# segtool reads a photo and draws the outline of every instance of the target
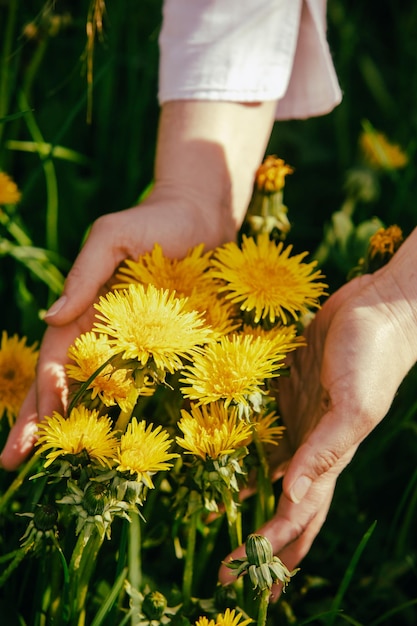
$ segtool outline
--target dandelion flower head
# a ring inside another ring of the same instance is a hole
[[[267,342],[262,338],[249,335],[233,335],[221,338],[217,343],[213,343],[207,346],[204,352],[194,356],[192,364],[185,367],[180,381],[188,385],[181,388],[184,397],[197,401],[201,404],[205,404],[219,400],[224,400],[227,405],[231,403],[241,403],[247,406],[247,396],[257,393],[261,393],[265,380],[278,375],[278,371],[283,365],[284,355],[276,352],[273,346],[273,342]]]
[[[25,337],[20,338],[17,334],[9,337],[6,331],[3,331],[0,346],[0,417],[6,414],[10,426],[12,426],[31,385],[35,378],[35,370],[38,357],[38,352],[35,345],[31,346],[27,346]]]
[[[208,458],[214,460],[223,455],[231,454],[237,449],[245,445],[251,433],[251,425],[239,419],[237,407],[228,408],[221,402],[200,406],[192,405],[191,413],[185,410],[181,410],[181,418],[178,423],[178,428],[183,432],[183,437],[177,437],[176,442],[188,452],[205,460]]]
[[[160,426],[154,428],[152,424],[147,424],[145,420],[138,422],[136,417],[133,417],[127,428],[125,433],[121,436],[120,445],[116,456],[117,470],[120,472],[126,472],[136,475],[136,480],[143,483],[150,488],[154,488],[151,477],[155,472],[170,469],[172,466],[172,459],[177,458],[179,454],[173,453],[169,453],[168,450],[172,443],[167,432]]]
[[[218,615],[216,621],[215,626],[246,626],[251,623],[254,621],[250,618],[246,619],[245,620],[243,615],[239,612],[236,612],[236,610],[227,608],[224,614]]]
[[[17,185],[9,175],[3,172],[0,172],[0,205],[15,204],[19,202],[21,198],[21,193],[19,190]]]
[[[255,324],[264,319],[272,323],[280,320],[285,324],[307,312],[310,307],[319,307],[319,299],[325,292],[327,285],[319,281],[324,277],[319,270],[315,270],[316,262],[307,263],[303,262],[307,252],[291,256],[292,246],[284,247],[283,242],[276,243],[270,240],[267,233],[262,233],[255,239],[244,236],[241,248],[232,241],[217,249],[213,262],[213,276],[224,281],[224,285],[219,289],[226,292],[226,297],[239,304],[242,311],[253,312]]]
[[[175,291],[178,297],[190,296],[193,291],[200,285],[206,285],[209,279],[206,273],[209,265],[210,253],[204,253],[204,245],[201,244],[190,249],[183,259],[172,259],[165,256],[160,245],[156,243],[152,251],[144,254],[136,261],[127,259],[119,271],[118,277],[122,282],[115,287],[122,288],[132,283],[151,284],[160,289]]]
[[[46,417],[38,426],[38,437],[37,444],[41,454],[47,453],[45,467],[49,467],[56,459],[69,455],[82,457],[86,455],[90,461],[111,467],[118,443],[116,436],[112,431],[112,423],[108,415],[100,416],[97,410],[89,410],[81,405],[72,409],[70,415],[66,418],[55,411],[51,417]]]
[[[152,358],[157,367],[172,373],[182,367],[184,358],[189,358],[201,349],[201,346],[211,340],[213,334],[210,328],[206,327],[198,312],[186,310],[186,299],[176,298],[174,294],[150,285],[132,284],[126,289],[109,293],[95,305],[98,312],[94,330],[108,335],[111,346],[125,359],[135,359],[144,367]]]
[[[76,381],[85,383],[97,372],[89,386],[91,393],[92,401],[98,396],[105,406],[111,406],[118,404],[123,411],[131,410],[136,401],[139,391],[135,387],[133,378],[128,376],[128,370],[113,367],[111,363],[103,366],[115,353],[114,348],[110,345],[107,335],[88,332],[75,339],[68,352],[69,358],[74,362],[66,365],[66,370],[69,377]]]

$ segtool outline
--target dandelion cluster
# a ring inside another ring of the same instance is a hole
[[[69,567],[76,583],[91,570],[85,559],[93,559],[103,540],[110,539],[113,520],[120,517],[132,523],[147,505],[149,493],[164,485],[164,500],[170,494],[177,518],[175,526],[187,525],[190,538],[208,514],[225,512],[232,549],[242,543],[239,494],[253,471],[266,486],[268,475],[269,446],[277,446],[285,431],[279,420],[273,381],[286,371],[287,354],[304,346],[300,319],[306,312],[318,308],[326,289],[321,272],[305,260],[306,254],[292,255],[292,248],[261,233],[255,237],[244,236],[241,244],[229,242],[207,253],[201,244],[189,250],[183,259],[166,258],[160,246],[120,267],[116,285],[95,304],[95,319],[91,330],[76,337],[68,351],[69,407],[64,411],[43,416],[38,426],[35,457],[41,465],[36,477],[45,476],[54,489],[39,506],[43,513],[53,506],[53,521],[46,531],[35,523],[33,515],[21,544],[26,553],[49,541],[59,547],[59,523],[73,517],[77,540]],[[0,353],[0,407],[11,422],[35,374],[37,351],[26,346],[24,339],[3,335]],[[200,617],[195,626],[246,626],[252,620],[229,608],[215,617]],[[149,602],[130,583],[126,588],[136,614],[148,624]],[[190,570],[193,561],[187,555],[184,576],[184,602],[191,601]],[[164,600],[159,623],[169,623],[169,608]]]

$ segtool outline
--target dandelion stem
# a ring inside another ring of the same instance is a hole
[[[142,584],[141,551],[141,531],[139,514],[136,512],[131,512],[130,515],[131,520],[129,526],[129,539],[128,562],[129,580],[133,589],[139,592]],[[132,594],[132,611],[131,622],[132,626],[137,626],[140,620],[140,606],[139,593],[137,594]]]
[[[96,527],[91,527],[91,524],[85,524],[79,536],[72,555],[69,570],[70,581],[69,586],[70,593],[69,606],[69,613],[70,617],[69,622],[72,626],[83,626],[85,621],[85,605],[89,584],[104,537],[104,535],[99,533]]]
[[[183,604],[186,611],[189,607],[192,595],[192,589],[195,551],[196,547],[197,525],[200,513],[199,509],[198,494],[195,492],[191,492],[190,499],[191,514],[188,526],[187,542],[184,567],[182,591],[183,593]]]
[[[257,476],[257,491],[256,500],[255,523],[255,528],[259,528],[273,516],[275,508],[275,499],[269,473],[269,464],[265,454],[264,446],[260,440],[254,428],[253,438],[259,459],[259,464]]]
[[[39,454],[35,453],[26,463],[22,468],[17,476],[3,495],[0,499],[0,513],[2,512],[6,505],[12,497],[18,490],[23,483],[28,474],[30,473],[36,464],[39,458]]]
[[[259,600],[259,604],[257,622],[257,626],[266,626],[267,615],[269,603],[270,593],[270,589],[266,588],[261,591]]]

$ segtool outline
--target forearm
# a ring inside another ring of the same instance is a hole
[[[179,100],[165,103],[162,108],[159,127],[155,171],[155,187],[154,200],[174,199],[192,206],[208,229],[208,237],[226,240],[234,237],[244,218],[251,194],[256,170],[262,160],[274,121],[275,101],[252,104]]]

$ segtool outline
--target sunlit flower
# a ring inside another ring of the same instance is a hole
[[[267,319],[272,323],[281,318],[284,323],[305,313],[311,307],[318,307],[320,297],[325,293],[326,285],[318,281],[324,277],[319,270],[315,270],[316,262],[304,263],[306,252],[290,257],[292,246],[284,248],[282,241],[277,244],[269,239],[268,235],[265,233],[258,236],[257,240],[243,236],[242,248],[233,242],[228,243],[218,249],[212,262],[214,276],[226,282],[219,290],[226,292],[226,297],[239,304],[241,309],[253,313],[255,323],[262,319]]]
[[[245,618],[240,612],[236,612],[236,610],[227,608],[224,614],[219,614],[216,619],[217,620],[211,619],[210,620],[205,616],[200,617],[195,623],[195,626],[246,626],[254,621],[250,618]]]
[[[282,437],[286,427],[277,425],[277,415],[273,412],[266,414],[254,413],[251,419],[252,426],[255,431],[259,441],[265,444],[278,445],[278,442]],[[245,444],[248,445],[249,441]]]
[[[116,353],[109,343],[107,335],[88,332],[75,339],[68,352],[68,356],[75,363],[66,365],[67,375],[75,381],[86,382],[97,372],[98,372],[88,387],[91,391],[92,400],[98,396],[105,406],[111,406],[118,404],[123,411],[132,410],[140,391],[135,387],[133,378],[129,376],[128,370],[116,368],[111,363],[101,367]]]
[[[18,188],[17,184],[14,182],[10,176],[3,172],[0,172],[0,205],[11,204],[15,204],[19,202],[21,198],[21,193]]]
[[[237,408],[227,409],[223,403],[214,403],[200,407],[192,405],[190,413],[185,410],[180,411],[182,416],[178,423],[178,427],[183,432],[183,437],[177,437],[176,442],[188,452],[200,457],[204,460],[208,458],[215,459],[222,455],[231,454],[238,448],[244,445],[251,433],[251,425],[239,420]]]
[[[210,253],[204,253],[204,243],[189,250],[183,259],[172,259],[165,256],[160,245],[156,243],[152,252],[143,254],[137,261],[127,260],[121,268],[117,277],[122,281],[116,288],[125,287],[132,283],[151,284],[160,289],[175,291],[178,297],[189,296],[201,283],[206,284],[208,280],[206,272],[209,265]]]
[[[0,351],[0,419],[5,412],[10,426],[11,426],[28,392],[31,385],[35,378],[35,369],[38,357],[38,352],[35,345],[31,346],[26,346],[26,338],[20,338],[16,335],[9,337],[6,331],[3,331],[1,340]]]
[[[216,626],[215,622],[213,619],[209,620],[206,616],[202,616],[195,622],[195,626]]]
[[[111,467],[116,450],[118,442],[112,431],[112,422],[108,416],[100,416],[97,410],[90,411],[81,405],[72,410],[67,419],[55,411],[52,417],[46,417],[38,426],[38,440],[39,452],[43,454],[47,452],[45,466],[47,467],[60,457],[74,456],[83,459],[87,457],[89,461],[94,462]]]
[[[244,619],[244,616],[240,612],[236,612],[236,610],[227,608],[224,614],[218,615],[216,621],[215,626],[246,626],[251,623],[254,621],[250,618]]]
[[[213,285],[210,289],[194,290],[188,298],[185,307],[190,311],[198,311],[202,316],[207,326],[209,326],[217,337],[228,334],[238,329],[241,324],[238,314],[239,310],[238,307],[213,290]]]
[[[269,154],[265,159],[256,172],[255,181],[257,189],[266,192],[271,193],[279,191],[284,188],[286,176],[293,173],[294,169],[283,161],[285,160]]]
[[[247,404],[247,396],[262,392],[262,387],[266,379],[276,376],[283,365],[284,355],[276,352],[273,346],[273,342],[267,342],[262,338],[249,335],[232,335],[228,337],[221,337],[218,343],[209,344],[204,352],[194,356],[193,363],[185,368],[181,380],[186,386],[181,388],[183,395],[202,404],[223,400],[227,405],[233,402]]]
[[[367,124],[365,129],[361,134],[359,138],[359,144],[363,154],[368,163],[376,169],[393,170],[403,168],[408,162],[408,157],[399,145],[393,144],[388,140],[384,134],[373,129],[371,125]]]
[[[280,324],[267,330],[260,326],[252,326],[244,324],[239,334],[242,336],[246,335],[261,339],[267,342],[274,351],[280,354],[284,355],[305,344],[305,339],[301,336],[297,335],[297,327],[293,324],[286,326]]]
[[[133,417],[127,428],[126,432],[122,435],[116,459],[118,472],[128,472],[136,475],[136,480],[141,481],[150,488],[154,488],[151,477],[155,472],[169,469],[172,465],[171,460],[179,456],[175,453],[169,453],[168,449],[172,443],[167,432],[160,425],[153,429],[153,424],[148,424],[143,420],[139,422]]]
[[[186,300],[177,298],[173,294],[150,285],[131,284],[128,289],[108,293],[105,297],[101,297],[99,303],[95,305],[98,312],[97,317],[102,323],[95,322],[95,330],[107,334],[111,345],[125,359],[135,359],[144,367],[152,358],[156,367],[172,373],[182,367],[182,358],[189,358],[211,339],[213,332],[203,324],[200,314],[185,310]]]

